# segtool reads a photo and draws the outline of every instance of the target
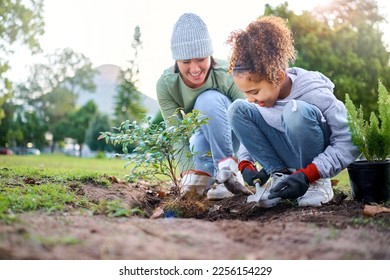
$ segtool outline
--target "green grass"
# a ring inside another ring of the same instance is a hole
[[[127,174],[129,169],[125,169],[125,161],[118,158],[105,158],[101,159],[91,158],[83,158],[71,157],[63,155],[41,155],[39,156],[0,156],[0,168],[6,167],[26,173],[30,172],[33,173],[43,173],[49,176],[55,175],[56,176],[62,174],[66,176],[84,176],[89,175],[93,176],[106,175],[115,176],[118,178],[122,178]]]
[[[88,182],[92,182],[97,185],[109,187],[111,183],[107,177],[115,176],[117,179],[124,180],[128,170],[124,168],[126,161],[117,158],[107,159],[76,158],[62,155],[41,155],[39,156],[0,156],[0,220],[12,220],[13,215],[21,212],[42,210],[48,213],[56,211],[66,211],[66,205],[78,208],[86,208],[97,214],[105,214],[109,216],[128,216],[132,214],[132,211],[128,211],[118,202],[107,202],[108,207],[103,207],[95,202],[90,202],[83,196],[76,195],[69,187],[70,184],[82,184]]]

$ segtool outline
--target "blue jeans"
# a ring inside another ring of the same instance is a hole
[[[190,148],[195,152],[194,161],[195,169],[207,172],[212,176],[216,175],[218,168],[218,162],[222,159],[233,156],[240,146],[237,138],[232,131],[228,121],[227,111],[232,102],[228,97],[215,90],[208,90],[199,95],[195,102],[194,109],[201,111],[203,115],[208,116],[208,123],[202,126],[190,139]]]
[[[268,174],[279,171],[285,168],[299,169],[305,167],[312,162],[315,157],[324,151],[329,144],[329,129],[318,108],[305,102],[296,100],[295,107],[293,111],[293,102],[287,103],[283,109],[281,120],[281,124],[285,131],[283,132],[268,125],[265,121],[254,103],[250,103],[244,100],[236,100],[229,108],[228,114],[230,123],[235,134],[254,160],[260,164]]]

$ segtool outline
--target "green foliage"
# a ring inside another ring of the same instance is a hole
[[[348,122],[352,136],[352,142],[359,150],[368,161],[383,160],[387,159],[390,155],[390,96],[387,90],[380,80],[378,83],[378,90],[379,92],[377,106],[378,104],[379,115],[375,114],[375,112],[371,112],[368,122],[364,117],[362,105],[356,107],[347,93],[345,97],[345,103],[348,113]]]
[[[11,48],[18,42],[23,45],[27,46],[33,53],[40,51],[38,37],[44,33],[43,8],[43,0],[27,0],[23,1],[17,0],[1,0],[0,7],[0,61],[0,124],[2,123],[2,119],[5,115],[3,105],[12,98],[12,84],[3,74],[9,70],[9,62],[6,58],[15,51]]]
[[[30,75],[25,82],[18,85],[16,97],[32,106],[36,109],[44,112],[48,115],[49,110],[53,110],[53,106],[60,104],[63,97],[59,95],[66,94],[67,96],[65,101],[70,104],[74,109],[78,95],[82,91],[94,92],[96,88],[93,78],[97,71],[93,69],[92,62],[84,54],[75,52],[71,49],[67,48],[64,49],[58,49],[53,53],[45,55],[45,62],[35,64],[30,67]],[[48,94],[53,94],[49,99]]]
[[[104,157],[103,151],[111,150],[109,146],[106,142],[97,140],[99,136],[101,131],[105,131],[109,130],[111,126],[110,124],[110,120],[108,116],[108,115],[97,112],[94,116],[90,123],[86,132],[86,143],[92,151],[99,151],[99,154]]]
[[[189,139],[200,126],[207,123],[207,118],[198,111],[194,110],[185,115],[182,119],[174,116],[169,120],[167,126],[164,122],[156,123],[152,122],[151,117],[147,117],[144,123],[126,121],[121,124],[119,128],[114,128],[118,131],[117,133],[109,132],[101,132],[99,139],[104,139],[109,143],[122,145],[124,154],[128,154],[128,164],[135,164],[128,177],[129,180],[144,179],[154,179],[161,180],[158,176],[168,176],[173,182],[176,187],[178,187],[178,157],[180,157],[183,150],[188,145]],[[136,148],[132,151],[128,151],[128,146],[136,144]],[[184,155],[191,161],[193,153]]]
[[[93,79],[96,71],[92,69],[92,64],[90,60],[82,54],[74,52],[73,50],[67,48],[62,50],[57,50],[52,54],[45,55],[45,63],[34,64],[30,70],[30,75],[25,82],[19,84],[15,91],[15,103],[22,104],[16,111],[21,115],[20,123],[16,123],[17,127],[8,127],[8,129],[18,129],[28,125],[26,120],[29,113],[26,108],[31,111],[35,111],[37,124],[44,123],[46,128],[43,132],[40,130],[29,130],[30,134],[34,131],[34,138],[27,140],[37,145],[39,139],[44,137],[44,133],[48,131],[53,134],[52,150],[57,141],[61,141],[66,137],[70,137],[76,139],[80,145],[84,142],[85,134],[89,121],[96,110],[96,105],[87,104],[78,110],[76,107],[76,102],[78,95],[81,91],[86,91],[93,92],[96,88]],[[23,142],[26,142],[26,138],[31,135],[23,133]]]
[[[266,4],[265,14],[281,16],[286,19],[293,33],[295,46],[298,53],[298,58],[293,66],[321,72],[330,78],[335,84],[334,92],[337,98],[344,100],[347,91],[352,100],[365,105],[363,110],[366,114],[377,110],[377,106],[375,90],[378,80],[382,80],[385,86],[390,87],[390,54],[386,45],[383,40],[383,33],[379,28],[386,20],[380,13],[377,3],[373,0],[333,0],[321,7],[317,7],[311,11],[306,11],[299,15],[292,12],[285,3],[273,9]]]
[[[132,60],[129,61],[129,66],[120,72],[119,80],[119,84],[117,88],[117,94],[115,97],[115,115],[117,119],[117,122],[121,122],[125,120],[134,120],[139,121],[146,112],[146,108],[141,104],[141,93],[138,89],[137,86],[139,70],[138,59],[138,53],[142,46],[140,26],[136,26],[134,32],[131,48],[134,52],[134,56]]]
[[[17,113],[14,121],[10,123],[9,129],[6,134],[6,139],[8,143],[22,147],[26,147],[27,142],[32,142],[36,147],[40,148],[44,146],[46,142],[44,134],[47,130],[47,125],[45,121],[41,118],[37,112],[26,112],[22,115],[21,113]],[[8,122],[8,117],[6,119]]]
[[[97,107],[96,103],[92,100],[90,100],[84,105],[80,108],[74,111],[69,113],[67,117],[68,117],[71,126],[67,130],[66,136],[75,139],[78,144],[82,146],[85,141],[86,136],[86,132],[89,125],[97,111]],[[81,157],[81,152],[80,155]]]

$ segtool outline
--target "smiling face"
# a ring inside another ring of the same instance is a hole
[[[245,73],[234,74],[234,81],[239,90],[243,92],[246,96],[248,101],[257,104],[262,107],[266,107],[269,108],[273,106],[278,99],[282,99],[288,96],[291,91],[285,87],[288,86],[286,76],[284,72],[280,72],[280,84],[271,83],[263,79],[261,79],[257,76],[255,74]]]
[[[193,88],[198,88],[204,84],[209,70],[211,66],[211,56],[206,58],[201,58],[186,60],[178,60],[177,65],[184,82],[188,87]]]
[[[265,80],[258,80],[253,74],[249,74],[243,73],[245,74],[234,74],[234,81],[236,85],[246,96],[248,101],[257,104],[262,107],[272,107],[275,103],[278,98],[279,94],[279,87],[276,85],[270,83]]]

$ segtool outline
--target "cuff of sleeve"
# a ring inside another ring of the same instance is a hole
[[[295,172],[301,172],[305,174],[308,179],[310,183],[312,183],[319,179],[320,179],[320,175],[316,166],[314,163],[311,163],[305,168],[300,169]]]
[[[238,166],[239,170],[242,171],[246,168],[254,171],[257,171],[253,163],[249,161],[244,160],[240,162]]]

